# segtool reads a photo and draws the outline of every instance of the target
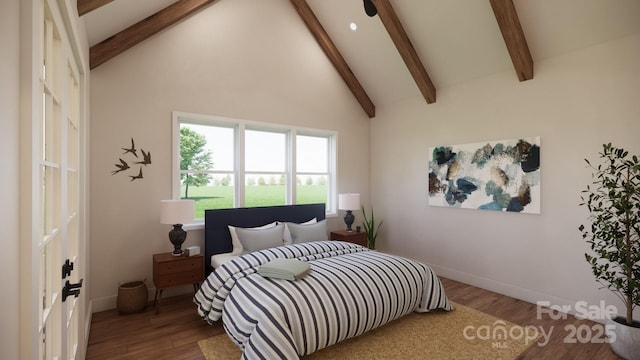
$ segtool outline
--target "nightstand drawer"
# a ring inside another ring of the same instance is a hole
[[[204,279],[204,257],[200,254],[189,257],[183,256],[173,256],[172,253],[160,253],[153,255],[153,281],[156,287],[156,291],[154,303],[156,310],[156,315],[159,311],[159,306],[163,291],[168,288],[181,285],[192,284],[195,292],[199,288],[200,284]]]
[[[179,285],[188,284],[192,284],[197,283],[203,280],[203,272],[201,268],[197,270],[182,272],[165,274],[161,277],[158,278],[158,284],[155,285],[159,288],[165,288]]]
[[[332,231],[330,234],[330,239],[333,240],[344,241],[349,242],[366,247],[368,246],[367,232],[343,231]]]
[[[167,262],[163,262],[158,264],[158,275],[166,275],[196,270],[203,272],[202,257],[197,258],[185,258],[178,261]]]

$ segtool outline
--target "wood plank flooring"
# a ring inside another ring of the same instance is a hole
[[[164,359],[181,360],[205,360],[197,344],[199,340],[224,333],[221,325],[209,326],[197,316],[190,294],[164,299],[160,313],[156,315],[151,304],[143,313],[128,315],[120,315],[114,310],[93,314],[86,360]],[[566,344],[565,339],[577,339],[564,327],[581,326],[584,334],[587,328],[592,329],[595,323],[570,316],[563,320],[552,320],[548,315],[538,320],[536,305],[451,280],[442,278],[446,293],[452,301],[520,325],[542,326],[545,332],[552,330],[549,343],[544,346],[532,345],[522,354],[521,359],[619,359],[611,350],[609,344],[597,343],[584,343]]]
[[[547,333],[551,332],[550,341],[544,347],[533,343],[518,359],[569,359],[584,360],[589,359],[608,360],[621,359],[611,349],[608,343],[587,342],[565,343],[567,341],[583,339],[587,336],[573,336],[569,328],[580,327],[583,335],[590,331],[594,336],[601,325],[587,320],[579,320],[569,314],[566,319],[553,320],[548,315],[544,315],[537,319],[538,310],[536,305],[448,279],[441,278],[443,284],[450,300],[522,326],[532,325],[542,329]]]
[[[205,360],[196,341],[216,335],[225,333],[221,325],[210,326],[197,315],[195,305],[192,301],[193,294],[187,294],[179,296],[162,299],[160,310],[157,316],[151,302],[147,307],[145,311],[137,314],[121,315],[115,310],[106,311],[93,314],[86,359],[91,360],[107,359],[112,360],[138,360],[152,359],[163,360],[167,359],[184,360]]]

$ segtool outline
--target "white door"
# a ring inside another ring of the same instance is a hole
[[[83,348],[84,322],[83,290],[84,266],[83,256],[85,223],[82,197],[84,173],[81,151],[85,146],[81,102],[81,78],[60,11],[55,0],[32,1],[33,27],[31,113],[30,126],[23,128],[23,134],[28,131],[31,145],[31,163],[30,174],[29,201],[30,226],[32,273],[29,277],[32,291],[31,306],[31,324],[29,354],[31,359],[78,359]]]

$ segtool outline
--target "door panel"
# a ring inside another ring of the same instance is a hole
[[[80,149],[83,120],[80,114],[81,97],[80,76],[58,5],[55,0],[41,0],[37,12],[40,32],[35,36],[39,45],[39,64],[34,71],[39,73],[39,91],[41,96],[32,106],[37,109],[32,129],[33,149],[38,170],[37,181],[31,190],[35,202],[32,221],[39,230],[32,249],[38,270],[34,280],[37,284],[38,298],[35,309],[38,329],[33,359],[77,359],[79,355],[83,319],[81,301],[82,290],[79,286],[70,290],[71,296],[65,297],[65,283],[81,285],[84,272],[81,254],[82,245],[81,232],[83,221],[80,200],[81,186],[83,182],[80,155]],[[69,273],[63,273],[64,263],[68,264]]]

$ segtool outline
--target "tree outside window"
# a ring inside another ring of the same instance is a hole
[[[187,127],[181,127],[180,132],[180,169],[190,171],[181,175],[181,181],[185,188],[185,193],[184,198],[189,198],[189,186],[203,186],[208,185],[211,179],[211,174],[196,171],[205,171],[213,168],[212,154],[211,150],[204,149],[207,144],[205,136]]]

